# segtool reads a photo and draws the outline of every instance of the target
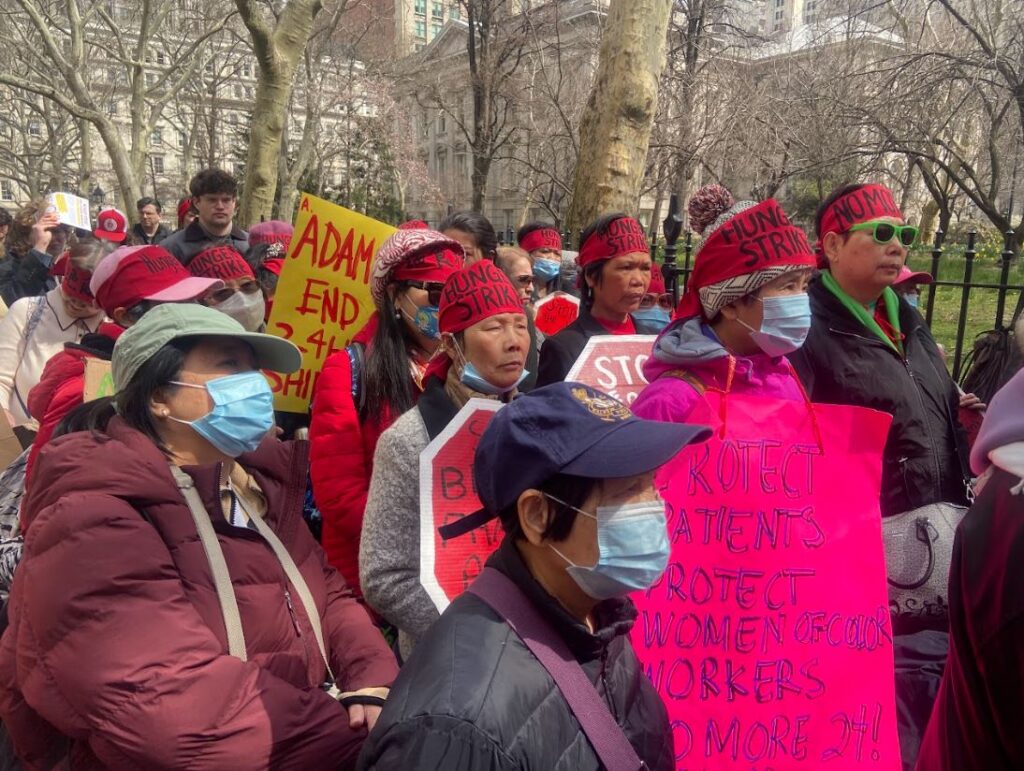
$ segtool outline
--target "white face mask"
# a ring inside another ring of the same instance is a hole
[[[250,294],[237,291],[226,300],[210,307],[226,314],[240,323],[247,332],[257,332],[264,319],[265,305],[261,291]]]

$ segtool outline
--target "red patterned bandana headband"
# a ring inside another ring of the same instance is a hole
[[[577,265],[584,267],[598,261],[610,259],[633,253],[648,253],[649,249],[645,234],[639,222],[631,217],[621,217],[610,222],[607,227],[591,234],[583,245],[577,258]]]

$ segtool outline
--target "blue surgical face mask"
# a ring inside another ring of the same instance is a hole
[[[427,305],[429,306],[416,306],[416,310],[415,315],[408,314],[405,310],[400,308],[400,312],[410,321],[423,336],[429,339],[435,340],[439,338],[440,334],[438,326],[439,306]]]
[[[528,376],[529,372],[524,368],[520,376],[515,383],[506,387],[500,387],[493,384],[482,376],[473,364],[467,360],[456,342],[454,347],[462,361],[462,372],[460,376],[460,382],[471,390],[490,395],[499,396],[510,392],[519,386]]]
[[[663,330],[670,322],[670,315],[668,311],[656,305],[650,308],[634,311],[631,315],[636,319],[643,320],[657,326],[658,331]]]
[[[760,330],[756,330],[739,320],[750,331],[750,337],[766,355],[773,357],[783,356],[800,348],[806,339],[811,325],[811,313],[808,294],[802,293],[793,295],[775,296],[762,299],[763,307],[763,317]]]
[[[274,426],[273,395],[266,379],[260,371],[252,371],[212,379],[204,385],[170,381],[175,385],[184,387],[206,389],[215,405],[210,413],[194,421],[188,421],[170,417],[173,421],[189,426],[216,448],[229,457],[235,457],[255,450]]]
[[[918,308],[919,306],[920,296],[917,294],[907,294],[902,297],[912,308]]]
[[[560,271],[560,263],[543,258],[539,258],[533,261],[533,274],[543,283],[548,283],[558,278]]]
[[[597,564],[589,567],[576,565],[551,544],[551,549],[570,565],[566,570],[584,593],[596,600],[604,600],[623,596],[631,592],[647,589],[659,579],[667,567],[671,549],[668,538],[664,502],[659,499],[615,506],[599,506],[594,514],[570,507],[583,515],[596,520],[599,555]],[[548,497],[564,505],[569,505],[549,495]]]

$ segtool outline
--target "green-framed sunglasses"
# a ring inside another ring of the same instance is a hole
[[[879,221],[869,221],[852,225],[847,232],[872,230],[872,235],[875,242],[881,244],[887,244],[895,237],[899,239],[902,246],[907,247],[913,246],[917,239],[919,228],[908,225],[895,225],[891,223]]]

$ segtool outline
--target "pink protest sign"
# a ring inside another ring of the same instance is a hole
[[[814,404],[798,402],[731,395],[708,394],[689,420],[718,428],[708,442],[688,448],[658,473],[657,483],[666,502],[672,556],[664,576],[648,592],[632,595],[641,611],[632,635],[637,654],[669,709],[679,770],[862,769],[897,771],[901,766],[896,729],[893,652],[879,506],[881,456],[891,417],[861,408]]]
[[[565,380],[585,383],[610,395],[628,405],[632,403],[647,384],[642,368],[651,353],[656,336],[650,335],[601,335],[590,337],[580,355],[566,376]]]
[[[484,430],[502,403],[485,399],[470,399],[443,431],[430,442],[420,455],[420,515],[421,583],[441,613],[479,574],[488,558],[503,538],[503,531],[497,518],[459,537],[444,541],[437,530],[481,509],[481,504],[473,483],[472,467],[475,451]]]

